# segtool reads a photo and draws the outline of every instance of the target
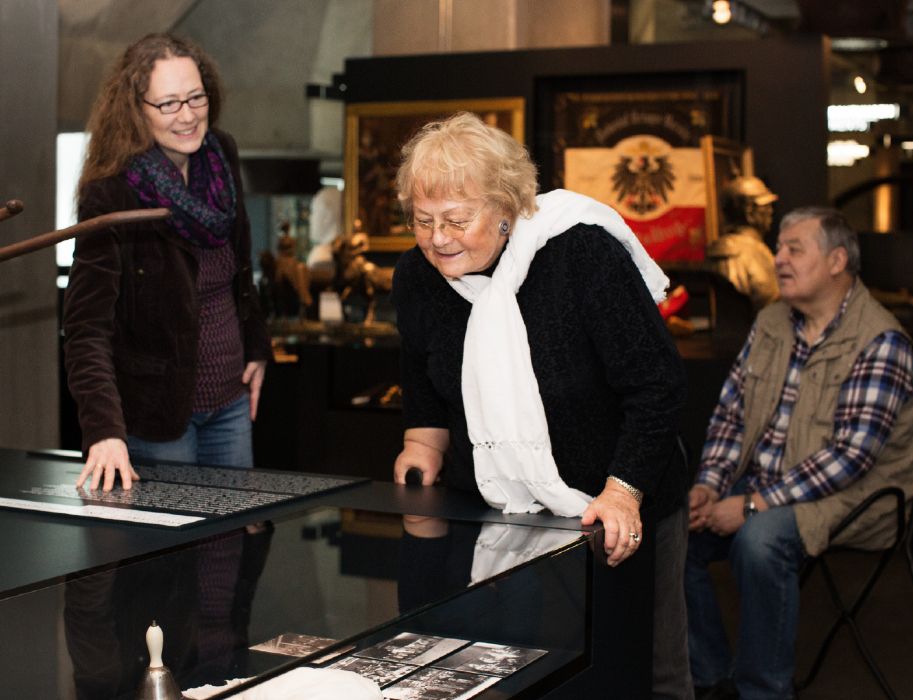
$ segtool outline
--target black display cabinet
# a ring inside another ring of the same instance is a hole
[[[458,639],[450,651],[474,642],[514,647],[531,660],[484,690],[482,698],[562,696],[564,684],[592,670],[594,532],[581,531],[579,520],[537,515],[504,516],[467,495],[439,489],[362,482],[335,491],[179,528],[154,527],[0,507],[0,549],[5,561],[0,581],[0,691],[4,697],[132,698],[148,662],[144,634],[153,618],[164,632],[164,660],[182,689],[246,678],[246,685],[225,690],[219,697],[228,697],[300,666],[324,667],[402,634]],[[72,482],[80,463],[64,455],[0,450],[3,498],[32,498],[26,492]],[[317,645],[295,657],[250,648],[300,646],[309,640]]]

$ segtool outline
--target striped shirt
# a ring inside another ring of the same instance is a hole
[[[888,438],[902,407],[913,394],[913,352],[910,341],[902,332],[887,331],[877,336],[860,352],[839,391],[831,442],[794,465],[783,465],[783,458],[790,419],[800,391],[800,373],[810,357],[838,325],[846,309],[848,294],[835,317],[816,341],[810,345],[803,339],[804,316],[796,310],[792,312],[794,339],[780,402],[757,444],[748,465],[748,490],[759,492],[767,503],[774,506],[804,501],[814,501],[842,490],[860,478],[871,468]],[[728,376],[711,419],[696,481],[723,495],[729,490],[740,460],[744,427],[744,367],[756,333],[753,327]]]

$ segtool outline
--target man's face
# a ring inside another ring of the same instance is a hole
[[[785,229],[779,233],[775,262],[781,297],[788,303],[794,306],[816,301],[823,297],[834,279],[844,266],[836,249],[827,253],[823,247],[823,237],[817,219],[809,219],[797,223]]]

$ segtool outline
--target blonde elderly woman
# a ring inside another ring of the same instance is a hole
[[[579,517],[584,526],[601,520],[608,565],[615,567],[644,549],[644,557],[652,557],[655,541],[656,580],[654,697],[690,697],[682,576],[687,525],[685,465],[676,447],[676,426],[684,398],[685,379],[680,358],[656,308],[669,282],[614,210],[586,197],[560,189],[537,197],[536,170],[525,149],[510,136],[465,112],[427,125],[405,146],[397,180],[400,200],[418,245],[401,256],[395,272],[393,294],[402,342],[402,378],[405,422],[404,447],[395,464],[394,479],[401,484],[411,467],[421,471],[423,485],[436,482],[480,493],[488,503],[507,512],[535,512],[545,507],[558,516]]]

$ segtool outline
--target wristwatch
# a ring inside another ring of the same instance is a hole
[[[759,512],[757,507],[754,503],[752,499],[752,493],[746,493],[744,502],[743,511],[743,515],[746,520],[751,516],[756,514]]]

